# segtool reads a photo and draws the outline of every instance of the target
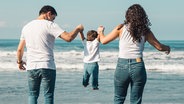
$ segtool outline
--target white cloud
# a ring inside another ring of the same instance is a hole
[[[2,27],[6,27],[6,21],[0,21],[0,29]]]

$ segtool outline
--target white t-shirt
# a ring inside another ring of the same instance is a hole
[[[96,62],[100,61],[99,46],[99,42],[96,38],[94,41],[87,41],[85,38],[82,42],[84,47],[84,55],[83,62],[85,63],[89,63]]]
[[[131,40],[133,39],[132,37],[128,31],[128,25],[124,25],[122,34],[119,41],[119,58],[132,59],[139,58],[143,57],[143,52],[144,48],[145,38],[143,35],[140,43],[139,42],[135,42],[135,43]]]
[[[53,69],[55,70],[56,68],[54,60],[54,56],[53,51],[55,39],[61,34],[65,31],[64,30],[60,28],[57,24],[51,21],[45,20],[33,20],[23,27],[21,35],[21,40],[23,40],[24,39],[26,43],[27,53],[27,64],[26,69],[29,70],[37,69],[42,68]]]

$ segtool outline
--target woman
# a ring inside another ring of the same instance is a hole
[[[104,28],[105,27],[101,26],[98,28],[98,32],[100,35],[100,40],[102,44],[106,44],[114,40],[119,37],[119,53],[118,60],[115,72],[114,81],[115,90],[114,91],[114,104],[123,104],[127,94],[127,90],[130,83],[131,89],[130,100],[131,104],[141,104],[142,100],[142,96],[144,88],[147,78],[145,67],[143,59],[143,55],[144,43],[147,41],[158,50],[161,51],[165,51],[167,55],[168,54],[170,53],[170,47],[160,43],[155,37],[149,27],[151,24],[146,13],[142,7],[138,4],[133,4],[135,5],[130,6],[127,11],[125,17],[126,19],[124,23],[125,24],[121,24],[116,27],[108,35],[104,36]]]

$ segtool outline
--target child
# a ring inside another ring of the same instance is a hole
[[[84,48],[84,56],[83,60],[84,64],[84,69],[83,82],[82,82],[84,87],[87,87],[89,84],[89,79],[91,75],[92,83],[93,90],[97,90],[99,89],[98,86],[98,80],[99,68],[98,61],[100,61],[99,48],[100,39],[98,34],[97,31],[93,30],[91,30],[87,32],[87,40],[84,36],[83,32],[80,32],[80,37],[82,41]]]

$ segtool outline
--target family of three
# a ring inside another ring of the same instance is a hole
[[[171,51],[169,46],[162,44],[157,40],[152,32],[149,27],[151,24],[146,13],[142,7],[138,4],[133,4],[127,9],[125,16],[125,22],[117,26],[108,34],[104,36],[104,27],[99,25],[97,31],[93,30],[88,31],[86,39],[83,33],[84,27],[81,25],[75,26],[77,27],[70,32],[66,32],[55,23],[54,20],[57,15],[56,10],[51,6],[47,5],[42,7],[40,11],[37,19],[33,20],[27,24],[23,27],[19,44],[17,50],[17,63],[20,70],[27,70],[28,78],[29,104],[37,104],[37,100],[39,96],[41,82],[42,83],[44,92],[44,104],[54,104],[54,94],[56,75],[56,68],[54,60],[54,54],[53,50],[54,46],[54,42],[56,38],[60,38],[70,43],[79,33],[82,40],[84,47],[84,67],[83,86],[86,87],[89,83],[90,74],[92,77],[92,86],[94,90],[98,90],[98,74],[99,70],[98,61],[100,60],[99,51],[99,43],[106,44],[118,38],[119,38],[119,51],[118,60],[114,76],[114,104],[123,104],[125,100],[127,94],[127,90],[130,84],[131,89],[130,100],[131,104],[141,104],[142,100],[142,96],[147,77],[143,57],[144,43],[147,41],[158,50],[166,52],[167,55]],[[24,62],[22,59],[24,51],[24,47],[28,48],[27,49],[27,62]],[[24,66],[26,63],[26,67]]]

